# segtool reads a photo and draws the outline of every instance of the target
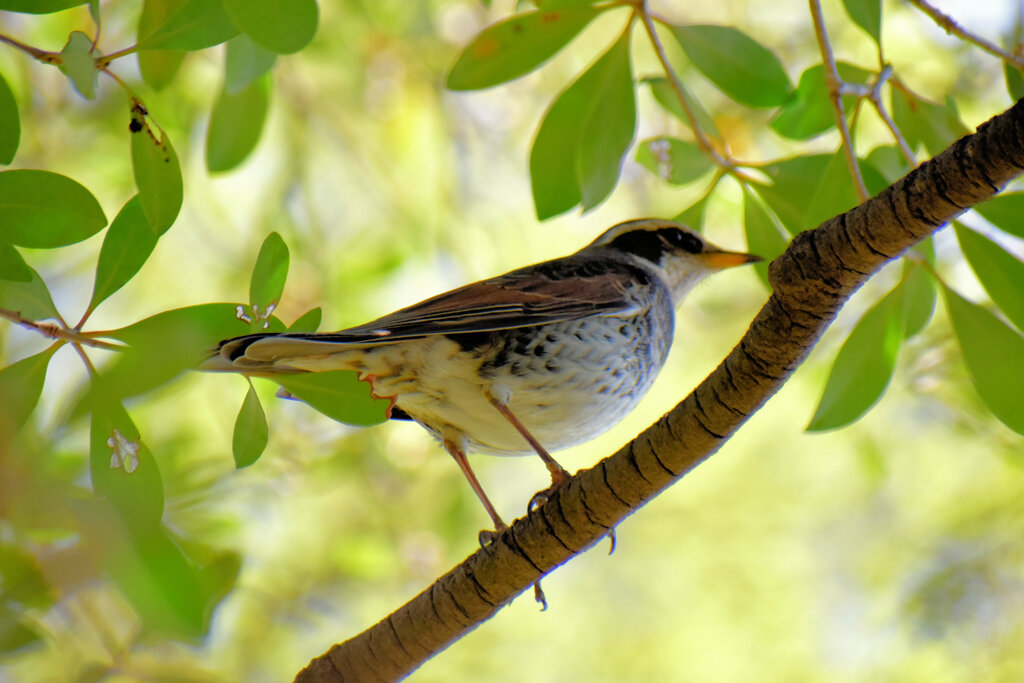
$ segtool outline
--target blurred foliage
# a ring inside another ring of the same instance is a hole
[[[354,377],[286,378],[281,384],[302,402],[275,400],[270,383],[188,372],[217,340],[253,331],[344,327],[473,279],[574,250],[612,222],[639,215],[677,215],[721,243],[777,256],[789,237],[860,202],[829,98],[829,83],[806,8],[725,3],[706,7],[660,3],[664,18],[645,27],[628,5],[552,0],[519,9],[468,2],[148,0],[142,3],[0,0],[0,162],[12,167],[0,172],[0,306],[16,324],[0,323],[0,672],[16,680],[276,680],[292,676],[312,656],[379,619],[473,549],[483,515],[458,471],[415,424],[349,429],[309,408],[358,426],[381,422],[388,407]],[[1023,484],[1022,192],[996,197],[886,270],[854,298],[807,367],[715,458],[620,529],[616,556],[590,552],[544,581],[553,608],[542,615],[524,598],[417,672],[417,680],[865,680],[1014,680],[1024,676],[1024,549],[1020,505]],[[860,174],[872,193],[1008,104],[1022,89],[1017,68],[944,34],[921,13],[871,0],[843,0],[823,7]],[[764,269],[726,276],[694,294],[680,313],[678,349],[648,401],[618,429],[561,457],[569,468],[587,466],[647,425],[707,373],[741,334],[764,294]],[[476,467],[501,510],[520,510],[546,477],[538,463],[480,459]],[[1020,19],[1007,4],[949,9],[964,26],[1019,53]]]

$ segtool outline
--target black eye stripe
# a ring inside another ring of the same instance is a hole
[[[668,243],[678,247],[690,253],[696,254],[702,252],[704,246],[702,241],[696,236],[677,227],[663,228],[657,232],[664,237]]]
[[[634,254],[655,263],[660,263],[662,257],[666,252],[676,249],[680,249],[689,253],[697,254],[703,252],[704,244],[700,238],[689,232],[676,227],[667,227],[656,230],[633,230],[619,235],[608,244],[609,247]]]

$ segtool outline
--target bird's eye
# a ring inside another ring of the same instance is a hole
[[[696,254],[702,252],[704,245],[702,241],[696,236],[677,227],[660,229],[659,232],[666,240],[670,244],[690,253]]]

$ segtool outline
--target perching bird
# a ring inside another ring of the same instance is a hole
[[[284,373],[352,370],[371,383],[373,394],[392,399],[392,417],[412,418],[439,439],[460,467],[499,531],[507,528],[480,485],[466,458],[467,450],[511,456],[536,451],[551,473],[553,487],[563,484],[570,476],[547,452],[586,442],[622,420],[647,392],[666,359],[674,334],[674,309],[700,280],[718,270],[762,260],[755,255],[721,250],[682,224],[658,218],[620,222],[578,252],[452,290],[359,326],[328,333],[274,333],[252,334],[222,341],[203,368],[262,376]]]

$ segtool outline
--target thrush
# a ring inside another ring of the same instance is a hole
[[[718,270],[762,260],[755,255],[721,250],[681,223],[656,218],[620,222],[574,254],[522,268],[449,291],[367,323],[330,333],[256,333],[221,341],[203,368],[261,376],[283,373],[353,370],[371,384],[374,395],[392,399],[391,418],[413,419],[436,437],[453,457],[499,531],[507,527],[482,488],[467,459],[467,452],[514,455],[536,452],[551,473],[553,489],[570,477],[548,452],[590,440],[614,426],[632,410],[649,389],[665,361],[674,336],[674,310],[697,283]]]

